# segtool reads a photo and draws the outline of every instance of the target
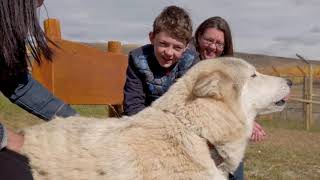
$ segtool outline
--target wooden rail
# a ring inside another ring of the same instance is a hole
[[[97,49],[81,43],[63,40],[61,36],[60,24],[57,19],[49,19],[44,22],[45,33],[58,47],[50,45],[54,52],[53,62],[46,61],[42,61],[41,67],[34,63],[32,70],[33,76],[50,90],[55,95],[70,104],[122,104],[123,98],[123,88],[125,81],[127,62],[127,56],[121,53],[121,42],[108,42],[108,48],[109,52],[98,51]]]
[[[291,98],[288,100],[293,101],[295,101],[307,103],[318,104],[320,105],[320,101],[309,100],[300,98]]]

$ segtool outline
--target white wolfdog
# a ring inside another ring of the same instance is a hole
[[[181,78],[161,97],[150,106],[141,112],[131,117],[124,117],[120,119],[110,118],[102,121],[94,118],[75,117],[64,119],[57,119],[51,122],[31,127],[24,130],[25,142],[22,153],[29,158],[34,178],[38,180],[76,180],[83,179],[98,180],[102,179],[119,180],[147,180],[152,179],[167,180],[171,179],[178,180],[214,180],[227,179],[225,175],[229,172],[233,172],[243,158],[247,141],[251,133],[254,120],[257,114],[274,112],[282,110],[290,90],[290,82],[282,78],[264,75],[257,72],[254,67],[241,59],[233,58],[221,58],[213,60],[205,60],[197,64]],[[213,145],[224,161],[218,167],[211,157],[208,144]]]

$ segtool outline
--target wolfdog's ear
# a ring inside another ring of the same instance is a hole
[[[195,96],[202,97],[213,97],[217,99],[220,99],[222,95],[221,94],[219,86],[219,84],[222,79],[222,73],[220,72],[214,72],[212,73],[200,76],[196,82],[194,87],[193,89],[193,93]]]

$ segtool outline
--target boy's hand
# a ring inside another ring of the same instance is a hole
[[[262,127],[258,124],[259,123],[254,122],[254,125],[252,134],[250,140],[256,142],[262,141],[265,138],[266,134]]]
[[[20,152],[21,149],[23,145],[24,141],[24,136],[21,134],[16,133],[13,131],[9,129],[7,129],[7,142],[8,140],[6,148],[16,152]]]

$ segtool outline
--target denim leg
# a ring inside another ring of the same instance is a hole
[[[14,103],[21,107],[25,110],[35,115],[44,120],[49,120],[56,116],[67,117],[77,115],[76,111],[62,101],[56,97],[44,87],[37,81],[32,78],[30,74],[28,74],[27,77],[22,80],[18,85],[13,92],[8,98]]]
[[[229,180],[244,180],[244,164],[242,161],[237,168],[233,175],[229,174]]]

